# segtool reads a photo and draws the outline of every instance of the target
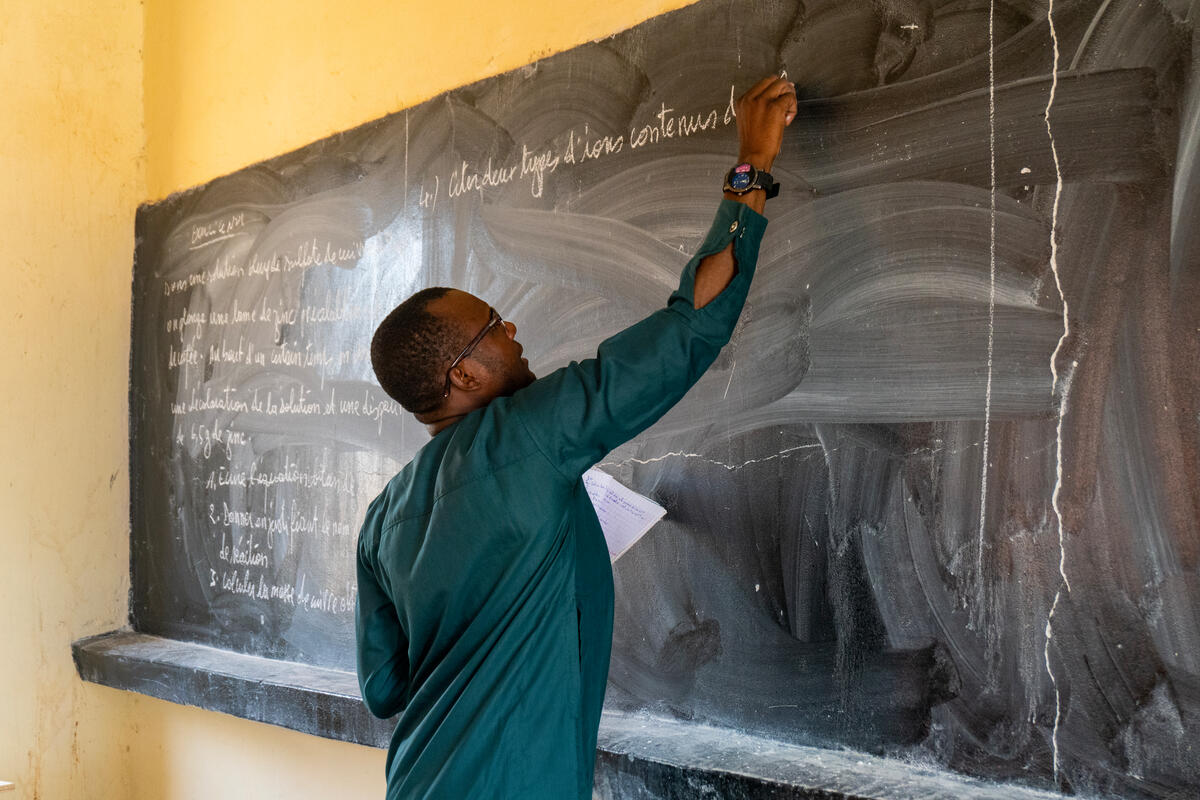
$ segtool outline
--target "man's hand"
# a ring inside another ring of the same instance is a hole
[[[739,163],[748,162],[757,169],[769,172],[782,146],[783,128],[791,124],[797,113],[797,102],[794,84],[782,78],[768,76],[756,84],[737,101],[737,125],[739,136]],[[693,291],[693,304],[696,309],[706,305],[727,287],[736,272],[732,242],[723,251],[705,257],[698,266]],[[761,214],[765,209],[766,193],[759,188],[740,195],[726,191],[723,195],[728,199],[744,204]]]
[[[781,78],[768,76],[757,83],[737,101],[737,127],[739,134],[739,163],[748,162],[757,169],[769,171],[781,149],[783,128],[791,123],[797,112],[797,101],[794,83]]]
[[[781,148],[784,127],[791,124],[797,113],[797,102],[794,83],[782,78],[768,76],[760,81],[739,98],[736,105],[739,140],[739,163],[747,162],[759,170],[770,171]],[[758,213],[763,213],[766,200],[763,190],[752,190],[740,195],[726,191],[724,197],[745,204]]]

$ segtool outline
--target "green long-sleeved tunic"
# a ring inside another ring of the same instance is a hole
[[[360,687],[369,710],[380,718],[400,714],[386,760],[388,798],[556,800],[590,798],[597,736],[610,658],[613,610],[613,577],[602,532],[580,476],[608,452],[656,422],[699,379],[731,335],[749,289],[766,220],[744,205],[723,199],[707,238],[686,268],[666,307],[601,343],[595,358],[561,368],[509,397],[497,399],[435,435],[369,506],[358,542],[357,656]],[[699,311],[692,304],[696,268],[703,257],[721,250],[732,240],[738,270],[729,287]]]

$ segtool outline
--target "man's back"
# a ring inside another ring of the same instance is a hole
[[[595,727],[602,703],[611,636],[612,584],[604,541],[581,483],[568,479],[544,456],[511,399],[501,399],[438,434],[391,483],[369,509],[359,547],[360,570],[367,568],[401,614],[397,619],[409,662],[397,677],[387,669],[364,678],[364,696],[374,712],[403,711],[388,754],[389,797],[570,797],[590,793]],[[367,638],[384,646],[398,634],[378,622]]]

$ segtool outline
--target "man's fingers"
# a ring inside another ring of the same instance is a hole
[[[758,82],[741,97],[738,103],[738,116],[739,132],[744,150],[749,142],[754,152],[778,151],[781,128],[790,124],[798,113],[795,85],[791,80],[774,75],[769,75]],[[776,128],[781,121],[784,125]]]
[[[742,99],[750,100],[755,98],[764,92],[767,88],[780,79],[772,75],[768,75],[754,85],[743,94]]]
[[[771,100],[772,104],[783,105],[788,112],[794,113],[797,109],[797,99],[794,84],[789,83],[779,91]]]
[[[791,125],[793,119],[796,119],[796,114],[798,109],[796,105],[796,84],[786,81],[786,85],[778,87],[778,93],[769,102],[774,107],[780,109],[784,117],[784,125]]]
[[[794,84],[789,80],[771,75],[761,80],[743,95],[743,100],[749,101],[764,98],[769,100],[785,92],[795,92]]]
[[[780,78],[776,78],[764,93],[769,96],[776,97],[788,94],[795,96],[795,87],[794,83],[786,79]]]

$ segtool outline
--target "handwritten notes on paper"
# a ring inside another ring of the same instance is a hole
[[[583,475],[583,482],[594,507],[606,540],[611,560],[615,561],[637,541],[666,514],[666,510],[652,500],[629,489],[603,470],[592,468]]]

